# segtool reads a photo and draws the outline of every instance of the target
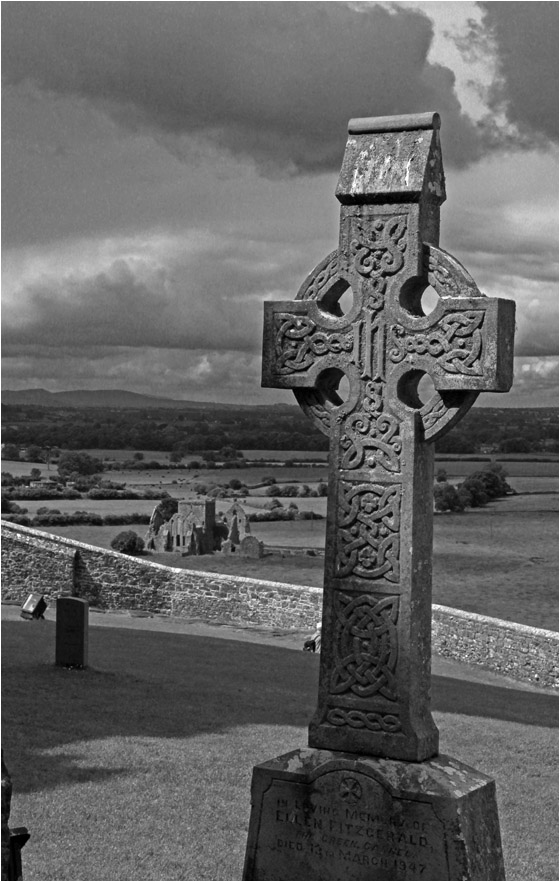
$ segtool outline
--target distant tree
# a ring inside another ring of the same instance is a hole
[[[169,457],[169,461],[173,463],[178,463],[182,460],[183,456],[184,455],[182,451],[178,450],[175,450],[170,453]]]
[[[133,459],[137,461],[140,461],[144,460],[144,453],[142,452],[138,451],[134,453],[133,458]]]
[[[20,455],[19,446],[12,444],[4,444],[2,451],[2,458],[6,460],[15,461],[19,461]]]
[[[512,438],[507,438],[501,441],[499,447],[500,451],[506,453],[527,453],[531,451],[532,447],[531,443],[525,437],[510,437]]]
[[[29,462],[35,462],[43,460],[43,452],[40,446],[32,444],[27,447],[26,454],[26,460]]]
[[[229,482],[229,487],[234,490],[240,490],[243,486],[242,481],[237,478],[232,478]]]
[[[141,552],[144,548],[144,541],[138,534],[131,530],[120,532],[111,542],[111,547],[119,552],[132,555]]]
[[[235,460],[243,458],[243,454],[234,448],[230,446],[225,446],[218,451],[217,455],[217,459],[226,461]]]
[[[442,468],[437,469],[436,477],[436,481],[440,483],[448,482],[447,481],[448,475],[446,469]]]
[[[469,438],[463,435],[456,433],[456,431],[452,431],[442,438],[437,440],[435,446],[436,452],[443,453],[449,453],[466,454],[475,452],[475,445]]]
[[[464,483],[467,484],[471,481],[476,481],[482,484],[489,499],[501,497],[511,493],[511,489],[506,480],[507,475],[504,469],[498,464],[491,464],[487,467],[471,474]]]
[[[65,478],[72,474],[81,475],[92,475],[104,471],[104,465],[99,459],[95,458],[84,452],[74,451],[68,451],[61,454],[58,464],[58,472],[61,477]]]
[[[317,486],[317,495],[320,496],[327,496],[328,492],[328,484],[325,482],[319,482]]]
[[[1,513],[4,514],[13,512],[13,506],[14,504],[6,495],[2,494],[1,497]]]
[[[41,470],[37,468],[32,468],[30,472],[30,476],[31,480],[36,481],[40,479],[41,475]]]
[[[458,486],[458,490],[466,505],[474,508],[483,506],[489,501],[489,497],[481,480],[477,479],[476,474],[468,477],[463,483]]]
[[[228,538],[229,532],[227,523],[219,521],[215,523],[214,528],[214,550],[218,550],[221,548],[222,542]]]
[[[463,511],[465,507],[465,496],[460,494],[456,487],[448,482],[438,481],[434,487],[434,506],[436,511],[444,512],[445,511]]]
[[[171,497],[164,498],[156,507],[156,509],[162,517],[164,521],[168,521],[178,510],[178,499]]]

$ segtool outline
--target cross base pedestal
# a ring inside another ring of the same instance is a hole
[[[304,748],[263,763],[253,768],[251,814],[243,880],[505,880],[494,780],[452,758],[443,755],[418,763]]]

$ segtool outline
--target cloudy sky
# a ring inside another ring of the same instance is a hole
[[[3,141],[3,388],[43,387],[49,390],[116,388],[177,398],[237,402],[292,401],[291,394],[259,388],[263,301],[293,298],[308,271],[338,244],[338,204],[334,196],[350,117],[439,111],[448,200],[442,209],[441,246],[462,260],[486,295],[514,298],[517,303],[516,372],[513,392],[506,396],[482,395],[478,402],[499,407],[558,404],[558,308],[557,275],[558,4],[554,2],[63,2],[2,2]]]

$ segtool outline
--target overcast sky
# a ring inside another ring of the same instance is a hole
[[[3,117],[3,388],[43,387],[49,390],[116,388],[177,398],[234,402],[294,401],[290,393],[259,388],[263,301],[293,298],[306,275],[338,242],[338,204],[334,196],[350,117],[439,111],[448,200],[442,208],[441,246],[461,259],[486,295],[515,298],[518,306],[514,390],[507,396],[482,395],[478,403],[499,406],[537,406],[558,404],[557,177],[558,103],[558,4],[554,2],[351,2],[2,2]]]

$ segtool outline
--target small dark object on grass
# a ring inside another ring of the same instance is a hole
[[[320,651],[321,643],[321,623],[317,623],[317,629],[315,633],[309,638],[305,640],[303,648],[304,651],[312,652],[316,652]]]
[[[21,850],[29,839],[30,835],[26,827],[19,827],[10,829],[9,852],[9,861],[8,874],[7,878],[10,880],[20,880],[23,878],[22,873],[22,867]]]
[[[47,604],[42,595],[31,593],[22,605],[20,617],[28,620],[39,619],[44,619],[44,613],[47,608]]]

